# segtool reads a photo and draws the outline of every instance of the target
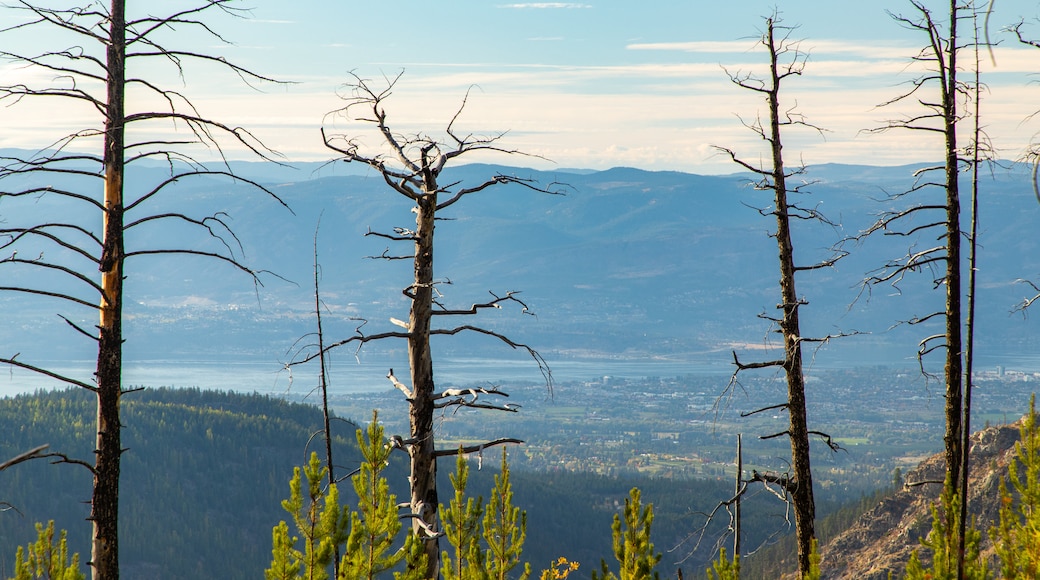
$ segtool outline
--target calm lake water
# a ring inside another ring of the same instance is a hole
[[[124,368],[124,386],[182,387],[276,394],[307,392],[317,385],[316,367],[296,369],[291,375],[278,362],[259,360],[219,361],[177,360],[130,361]],[[609,376],[621,378],[670,377],[689,375],[729,375],[732,371],[731,358],[716,356],[708,360],[680,361],[649,357],[640,359],[549,359],[554,379],[559,383],[589,380]],[[498,359],[454,358],[442,356],[434,362],[439,387],[485,383],[518,384],[540,384],[544,380],[532,359]],[[407,360],[370,357],[357,361],[352,358],[335,360],[330,369],[330,394],[382,391],[390,388],[386,375],[389,368],[396,368],[396,375],[403,380],[406,376]],[[43,389],[63,388],[66,384],[20,369],[0,366],[0,397]],[[1040,356],[979,357],[975,370],[994,370],[998,365],[1008,370],[1040,372]],[[90,382],[94,361],[44,361],[39,364],[66,376]],[[826,365],[816,364],[816,369],[832,369],[859,365],[855,363],[832,360]],[[916,363],[909,359],[885,361],[887,365],[916,368]]]
[[[298,369],[291,374],[275,362],[253,361],[229,362],[152,360],[132,362],[124,366],[123,379],[124,386],[173,387],[192,387],[272,394],[307,391],[317,384],[316,368]],[[671,377],[692,374],[728,374],[732,370],[723,358],[715,364],[654,359],[638,360],[605,359],[601,360],[574,360],[550,361],[554,380],[558,382],[585,380],[607,376],[630,378],[653,376]],[[460,359],[442,358],[434,362],[439,386],[466,385],[484,382],[541,384],[544,380],[533,360]],[[337,361],[330,369],[330,393],[371,392],[391,388],[386,376],[389,368],[396,368],[395,374],[404,380],[407,366],[406,361],[374,360],[364,359],[360,361]],[[64,388],[64,383],[20,369],[0,367],[0,396],[9,396],[41,389]],[[93,361],[59,361],[48,364],[47,369],[88,383],[91,379]]]

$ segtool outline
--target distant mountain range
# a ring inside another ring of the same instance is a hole
[[[709,176],[619,168],[595,172],[572,170],[546,171],[477,164],[446,170],[444,182],[472,182],[500,173],[566,186],[565,196],[544,195],[513,184],[468,197],[446,210],[438,226],[435,274],[446,282],[438,288],[446,305],[462,308],[508,291],[518,291],[536,318],[510,307],[480,314],[480,323],[538,348],[548,360],[580,357],[728,361],[732,350],[760,350],[771,339],[768,323],[757,315],[773,313],[778,296],[773,220],[757,211],[770,205],[769,194],[750,186],[748,175]],[[223,263],[181,256],[130,258],[127,267],[127,356],[142,359],[270,360],[274,368],[299,338],[313,331],[315,238],[317,242],[327,335],[333,340],[349,336],[364,317],[368,333],[392,329],[389,317],[407,318],[407,305],[400,291],[411,281],[410,262],[366,257],[406,254],[411,248],[364,234],[414,225],[408,200],[390,191],[380,176],[345,165],[305,164],[296,168],[236,162],[235,172],[265,184],[292,212],[261,192],[223,177],[192,177],[149,202],[151,212],[225,213],[242,247],[229,238],[230,247],[261,274],[262,288]],[[934,329],[896,324],[941,309],[943,293],[932,289],[937,274],[925,271],[904,281],[901,294],[890,286],[865,290],[860,283],[868,272],[913,246],[935,245],[935,238],[880,237],[843,245],[852,253],[833,268],[805,273],[798,290],[809,302],[801,317],[807,336],[856,331],[862,334],[831,342],[817,354],[816,364],[828,366],[898,363],[913,359],[917,341]],[[1033,194],[1028,168],[1016,166],[987,173],[981,183],[978,350],[981,364],[1028,365],[1040,342],[1034,320],[1010,311],[1033,291],[1018,279],[1040,280],[1040,206]],[[839,228],[799,221],[795,233],[796,255],[804,265],[830,257],[830,247],[870,226],[880,212],[908,203],[887,198],[910,187],[916,167],[821,166],[811,167],[804,178],[815,182],[798,202],[822,210]],[[7,324],[0,325],[0,344],[27,359],[89,359],[92,345],[55,315],[57,311],[89,328],[96,314],[42,299],[5,292],[0,301]],[[81,212],[53,194],[31,199],[7,199],[0,203],[0,217],[9,225],[77,218]],[[130,230],[127,249],[187,247],[215,250],[223,246],[180,228],[143,226]],[[440,353],[458,357],[515,356],[484,336],[442,338],[434,345]],[[158,166],[137,169],[128,179],[129,187],[140,189],[159,178],[166,169]],[[368,346],[361,352],[400,357],[402,345]],[[4,286],[27,281],[30,274],[7,268]]]

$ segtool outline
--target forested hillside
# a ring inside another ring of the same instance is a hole
[[[125,396],[125,446],[120,524],[125,527],[121,559],[127,578],[257,577],[270,556],[270,529],[276,522],[292,466],[302,462],[310,436],[320,423],[320,413],[311,406],[288,403],[262,396],[200,391],[196,389],[156,389]],[[34,460],[0,473],[0,499],[17,508],[0,513],[0,575],[10,574],[14,548],[35,538],[34,522],[54,519],[57,527],[68,529],[71,548],[89,556],[89,505],[91,478],[86,469],[76,465],[49,465],[46,460]],[[7,457],[41,444],[50,444],[50,450],[88,461],[93,447],[93,405],[86,391],[55,391],[0,400],[0,432],[4,433],[0,455]]]
[[[126,531],[120,557],[126,578],[259,578],[271,559],[271,528],[286,515],[279,504],[288,494],[288,479],[317,443],[311,437],[322,425],[318,408],[265,396],[183,389],[148,389],[126,396],[127,437],[120,522]],[[665,555],[660,570],[684,569],[699,574],[708,561],[725,524],[725,516],[704,532],[700,550],[684,561],[696,545],[708,511],[732,493],[732,481],[715,479],[654,479],[634,475],[607,477],[591,473],[513,471],[514,503],[528,512],[528,538],[523,557],[538,571],[559,555],[581,563],[583,571],[598,567],[601,557],[610,560],[610,522],[632,487],[641,487],[645,501],[655,504],[654,542]],[[35,539],[34,522],[55,520],[57,528],[69,530],[70,549],[88,555],[90,476],[83,467],[65,464],[52,465],[41,458],[0,472],[0,499],[16,508],[0,512],[0,578],[11,575],[15,547]],[[46,443],[52,450],[80,459],[90,454],[92,408],[89,393],[71,390],[46,392],[0,399],[0,458]],[[771,523],[749,529],[746,541],[760,543],[786,529],[782,522],[783,506],[768,494],[758,494],[745,504],[746,518],[764,517]],[[332,424],[337,437],[337,462],[345,472],[354,469],[358,461],[353,424],[339,419]],[[471,471],[470,494],[487,496],[496,470],[489,450],[483,469]],[[406,493],[406,471],[403,453],[386,473],[394,492]],[[451,490],[447,478],[451,462],[442,462],[442,489]],[[823,514],[836,508],[833,495],[820,507]],[[341,495],[349,506],[354,500],[348,484]]]

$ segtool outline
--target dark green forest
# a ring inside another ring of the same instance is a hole
[[[318,407],[255,394],[160,388],[131,393],[125,399],[126,440],[120,521],[122,527],[121,566],[127,578],[259,578],[271,559],[271,528],[286,516],[279,504],[286,496],[293,466],[300,465],[320,443],[314,435],[323,424]],[[732,482],[710,479],[658,479],[635,476],[607,477],[591,473],[512,471],[516,505],[528,513],[528,537],[523,556],[536,571],[547,567],[551,559],[564,556],[588,570],[610,555],[610,521],[622,508],[629,489],[640,486],[645,501],[655,504],[654,542],[663,553],[662,572],[680,567],[699,575],[712,555],[714,544],[725,530],[726,516],[704,531],[700,550],[680,563],[694,548],[706,513],[732,493]],[[89,555],[89,504],[91,478],[83,467],[37,459],[0,472],[0,500],[13,506],[0,513],[0,577],[10,576],[15,548],[35,539],[34,523],[54,519],[58,529],[68,529],[71,550]],[[92,448],[94,407],[90,393],[80,390],[59,390],[0,399],[0,456],[8,457],[41,444],[72,458],[88,458]],[[746,530],[748,545],[778,542],[788,527],[782,522],[783,506],[772,496],[761,494],[747,499],[744,514],[758,525]],[[333,423],[340,472],[350,471],[358,461],[353,422],[340,419]],[[471,469],[470,494],[486,496],[492,485],[496,462],[490,452],[481,470]],[[385,472],[395,493],[406,494],[407,472],[403,453]],[[447,475],[453,468],[451,458],[441,462],[442,489],[451,490]],[[839,500],[837,496],[821,501],[821,513],[833,511]],[[768,556],[762,563],[776,564],[783,558]],[[344,503],[354,501],[345,486]]]

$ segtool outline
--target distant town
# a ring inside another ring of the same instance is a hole
[[[445,448],[501,437],[516,437],[526,442],[510,453],[513,465],[522,469],[589,471],[607,474],[639,473],[669,478],[733,478],[737,435],[742,433],[745,470],[784,472],[789,451],[786,438],[760,439],[787,429],[783,408],[745,415],[783,402],[786,387],[779,375],[761,375],[731,384],[727,375],[694,375],[638,379],[602,378],[558,384],[549,392],[545,385],[472,385],[509,393],[509,397],[484,397],[481,402],[518,404],[518,413],[460,408],[440,415],[438,447]],[[813,441],[815,480],[821,487],[842,486],[852,492],[888,485],[895,475],[942,449],[943,417],[943,386],[914,368],[866,367],[849,370],[816,372],[808,375],[809,428],[830,435],[834,450],[820,436]],[[997,368],[974,372],[972,428],[1015,422],[1026,411],[1030,394],[1040,385],[1040,373]],[[389,433],[405,433],[406,409],[397,390],[336,396],[333,402],[339,416],[367,422],[375,408]]]

